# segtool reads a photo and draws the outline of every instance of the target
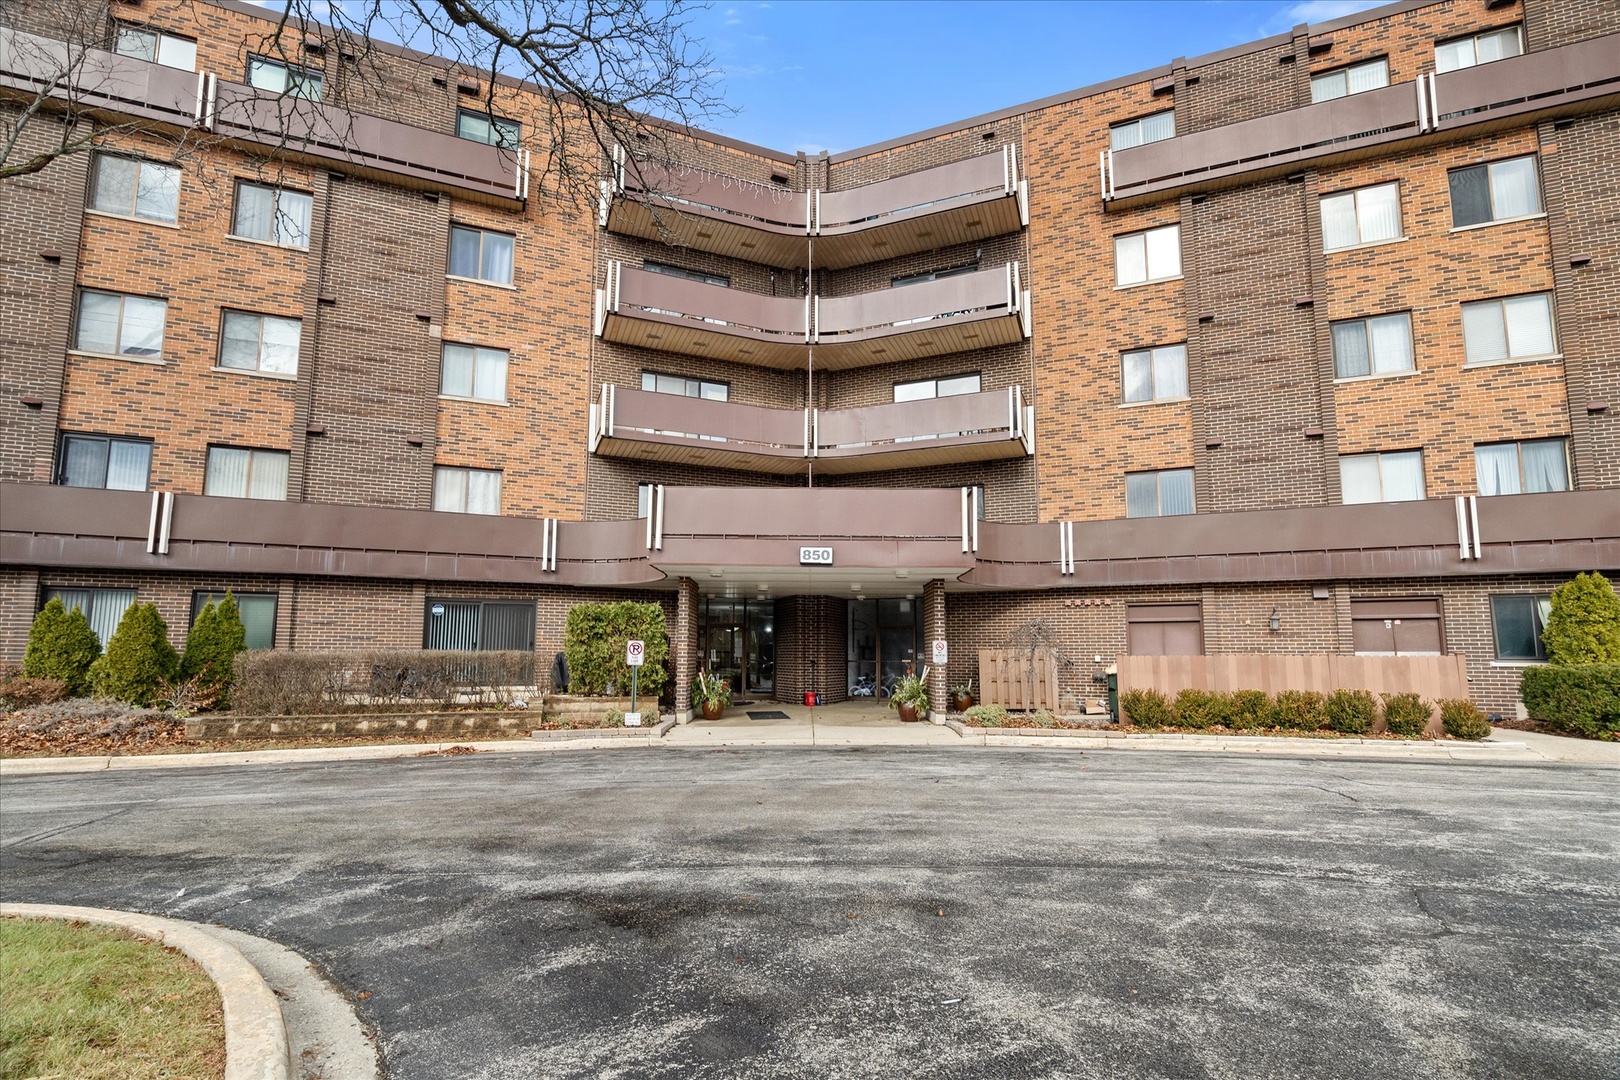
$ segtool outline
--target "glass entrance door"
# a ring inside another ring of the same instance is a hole
[[[848,677],[851,697],[885,697],[908,667],[917,672],[917,654],[920,638],[920,602],[906,599],[849,601]]]
[[[775,643],[774,632],[774,603],[709,598],[705,601],[700,639],[703,645],[703,665],[710,673],[727,679],[734,693],[739,696],[749,693],[771,693],[774,689]]]

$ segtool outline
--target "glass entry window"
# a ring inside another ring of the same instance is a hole
[[[734,693],[772,693],[774,689],[775,646],[773,601],[752,601],[705,598],[699,639],[703,650],[702,664],[710,673],[727,679]]]
[[[909,666],[919,672],[918,659],[921,638],[920,601],[902,598],[892,599],[850,601],[847,663],[850,697],[885,697]]]

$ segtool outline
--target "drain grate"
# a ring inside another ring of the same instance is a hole
[[[748,711],[746,715],[753,720],[785,720],[790,718],[785,712],[777,710],[762,710],[760,711]]]

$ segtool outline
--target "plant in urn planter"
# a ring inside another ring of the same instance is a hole
[[[976,703],[973,694],[973,681],[970,677],[964,682],[952,685],[950,690],[952,709],[958,713],[964,713]]]
[[[705,720],[713,721],[719,719],[730,702],[731,698],[729,683],[725,678],[705,672],[699,672],[692,688],[692,701],[694,706],[700,709]]]
[[[905,674],[896,682],[889,699],[890,706],[896,708],[902,721],[913,722],[923,718],[926,714],[930,703],[926,680],[930,669],[925,666],[920,674],[915,674],[908,668]]]

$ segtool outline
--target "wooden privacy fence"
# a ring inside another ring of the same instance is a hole
[[[1257,689],[1272,693],[1283,690],[1304,690],[1330,693],[1337,689],[1366,689],[1378,694],[1411,691],[1432,702],[1442,699],[1469,697],[1464,654],[1416,656],[1363,656],[1332,654],[1224,654],[1181,656],[1118,656],[1117,661],[1119,691],[1154,688],[1173,698],[1183,689],[1222,691]]]
[[[1039,648],[1032,650],[996,649],[979,649],[980,697],[983,703],[997,705],[1016,710],[1057,709],[1058,699],[1057,659],[1052,649]]]

